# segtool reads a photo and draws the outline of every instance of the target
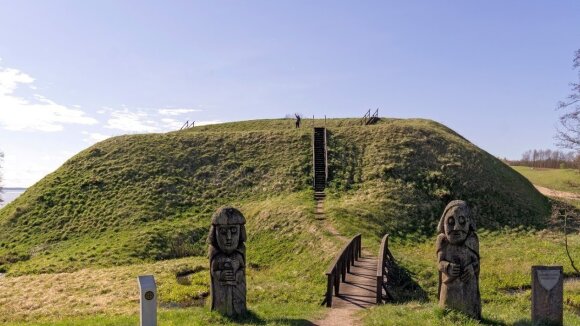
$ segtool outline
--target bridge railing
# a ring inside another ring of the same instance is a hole
[[[361,234],[358,234],[351,239],[343,248],[332,262],[326,272],[327,278],[327,289],[325,299],[323,303],[326,303],[327,308],[332,306],[333,289],[335,295],[339,295],[340,282],[346,282],[346,273],[350,272],[350,268],[358,258],[360,258],[362,253],[361,238]]]
[[[394,258],[391,253],[388,246],[389,234],[385,234],[380,243],[379,253],[377,261],[376,284],[376,303],[380,304],[392,297],[388,294],[387,285],[389,281],[389,266],[393,266]],[[382,294],[384,289],[384,295]]]

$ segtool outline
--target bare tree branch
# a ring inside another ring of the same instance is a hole
[[[571,94],[567,96],[566,101],[560,101],[557,105],[557,109],[566,111],[560,116],[559,120],[560,124],[557,128],[557,133],[555,137],[557,141],[558,146],[575,150],[580,153],[580,83],[571,83]],[[575,52],[575,55],[573,61],[573,68],[575,69],[580,68],[580,49]],[[579,73],[579,81],[580,79],[580,71]]]

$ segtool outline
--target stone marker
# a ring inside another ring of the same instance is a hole
[[[153,275],[144,275],[142,276],[138,276],[138,280],[140,291],[140,326],[157,326],[157,293],[156,284]]]
[[[480,259],[479,254],[479,242],[476,232],[476,225],[466,201],[454,200],[447,205],[438,224],[438,234],[436,246],[439,274],[439,306],[460,311],[476,319],[481,319],[481,304],[479,286]]]
[[[563,266],[532,266],[532,323],[538,324],[563,325]]]
[[[244,243],[246,240],[245,219],[241,212],[232,207],[224,207],[217,210],[212,218],[208,241],[209,245],[210,272],[211,278],[211,309],[216,310],[223,314],[228,316],[243,315],[246,311],[245,247]]]

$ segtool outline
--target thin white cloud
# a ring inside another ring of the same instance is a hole
[[[158,113],[162,115],[169,116],[177,116],[182,115],[187,113],[196,112],[200,112],[203,110],[196,109],[192,109],[178,108],[174,109],[164,108],[166,109],[162,109],[158,110]]]
[[[206,121],[197,121],[195,122],[195,126],[200,126],[216,124],[223,123],[223,121],[221,120],[208,120]]]
[[[149,115],[145,112],[140,111],[136,112],[132,112],[127,109],[111,112],[111,118],[107,122],[104,128],[120,130],[126,132],[155,132],[160,131],[155,120],[151,120]]]
[[[113,136],[109,135],[96,132],[90,132],[84,131],[81,133],[87,136],[83,139],[83,140],[88,143],[91,144],[102,141],[111,137]]]
[[[184,122],[176,120],[177,119],[167,118],[162,118],[161,121],[163,123],[164,129],[172,130],[176,130],[181,128],[184,124]]]
[[[34,94],[33,98],[29,99],[14,94],[18,88],[22,86],[26,86],[32,90],[36,90],[33,84],[34,79],[29,75],[16,69],[0,67],[0,127],[9,130],[17,131],[22,130],[31,130],[51,132],[64,130],[64,124],[73,124],[92,125],[98,122],[96,119],[86,116],[82,110],[68,107],[57,103],[39,94]]]

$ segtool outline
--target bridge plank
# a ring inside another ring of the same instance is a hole
[[[354,309],[367,308],[376,304],[376,277],[377,257],[364,256],[355,261],[355,266],[351,266],[351,272],[346,275],[346,282],[341,283],[340,292],[338,296],[333,297],[332,308],[334,309],[339,308]]]

